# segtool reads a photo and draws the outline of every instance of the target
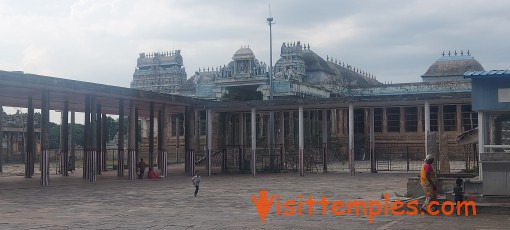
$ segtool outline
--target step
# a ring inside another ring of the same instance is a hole
[[[505,215],[510,215],[510,197],[499,197],[498,199],[492,198],[484,198],[486,199],[480,198],[475,197],[473,201],[475,202],[476,208],[476,214],[482,214]],[[407,210],[407,203],[412,202],[410,201],[418,200],[418,207],[422,206],[425,200],[425,196],[419,196],[421,197],[403,200],[405,210]],[[454,202],[446,198],[448,197],[443,194],[438,196],[438,201],[440,205],[444,202],[448,200]],[[492,202],[488,202],[489,199]],[[472,212],[472,210],[469,211]]]

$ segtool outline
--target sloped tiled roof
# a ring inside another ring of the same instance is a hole
[[[306,67],[306,72],[322,71],[326,72],[335,76],[335,82],[339,83],[343,83],[356,82],[357,86],[364,87],[379,85],[382,84],[375,79],[367,77],[352,70],[337,64],[325,60],[314,52],[310,50],[303,50],[303,57]]]

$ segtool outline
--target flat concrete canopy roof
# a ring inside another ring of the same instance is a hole
[[[41,99],[43,90],[48,90],[50,103],[49,110],[62,110],[64,107],[64,102],[68,100],[69,106],[69,111],[81,112],[85,112],[85,95],[96,96],[96,103],[101,105],[101,113],[119,115],[119,100],[124,98],[124,114],[129,115],[129,100],[134,100],[136,105],[139,109],[139,116],[144,117],[148,117],[150,113],[150,102],[154,102],[156,112],[163,105],[167,105],[168,113],[183,113],[186,106],[195,106],[199,104],[204,104],[203,100],[176,95],[162,94],[134,89],[66,79],[60,78],[15,72],[0,71],[0,105],[4,106],[19,107],[28,108],[28,98],[32,97],[33,106],[37,109],[41,107]]]
[[[296,110],[301,106],[305,109],[317,110],[324,109],[347,108],[351,102],[357,108],[383,107],[388,106],[411,106],[424,105],[427,100],[431,104],[450,104],[471,103],[471,92],[445,92],[443,93],[422,93],[398,95],[362,96],[347,96],[327,98],[312,98],[290,99],[261,100],[253,101],[225,101],[221,102],[211,101],[205,101],[201,102],[200,107],[204,109],[210,109],[215,112],[248,112],[254,107],[258,112],[263,111],[273,111]]]
[[[253,107],[260,111],[270,111],[297,110],[300,105],[307,109],[327,109],[347,107],[351,102],[356,107],[407,106],[423,104],[428,100],[431,104],[438,103],[442,104],[449,103],[469,103],[471,99],[471,92],[418,93],[414,94],[375,96],[347,96],[327,98],[276,99],[272,101],[265,100],[249,101],[211,101],[183,96],[151,92],[128,88],[100,84],[17,72],[0,71],[0,105],[26,108],[28,104],[28,97],[32,97],[34,108],[41,108],[41,98],[43,90],[49,90],[50,110],[62,110],[65,101],[69,102],[69,111],[84,112],[85,108],[85,95],[96,96],[96,103],[101,105],[102,113],[118,115],[119,111],[119,99],[124,99],[124,114],[127,115],[129,110],[129,100],[134,100],[139,111],[139,116],[148,118],[150,111],[150,102],[154,102],[156,111],[166,103],[169,113],[182,113],[187,105],[201,109],[210,109],[216,112],[249,112]]]

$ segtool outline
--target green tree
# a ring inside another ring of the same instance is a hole
[[[106,126],[108,130],[108,141],[112,141],[117,133],[119,128],[118,121],[118,119],[116,120],[110,117],[107,117],[106,120]]]
[[[49,140],[49,148],[52,149],[59,149],[60,139],[60,125],[56,124],[57,123],[50,122],[49,125],[49,132],[48,136]]]
[[[60,125],[52,122],[50,122],[49,127],[49,145],[50,149],[59,149],[60,147]],[[84,137],[84,125],[80,124],[74,124],[73,129],[75,144],[77,148],[81,148],[83,147]]]
[[[84,144],[84,125],[80,124],[74,124],[73,129],[74,138],[76,147],[79,148],[83,148]]]

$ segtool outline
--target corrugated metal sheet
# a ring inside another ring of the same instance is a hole
[[[501,70],[481,71],[469,71],[465,73],[464,74],[464,78],[495,78],[506,77],[510,77],[510,70],[506,69],[508,70]]]

